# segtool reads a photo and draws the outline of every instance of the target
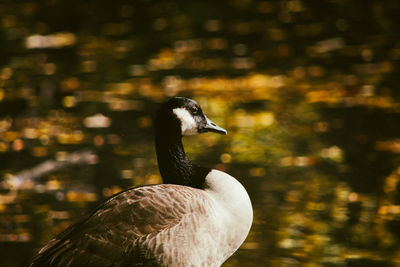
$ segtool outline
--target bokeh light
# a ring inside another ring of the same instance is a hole
[[[228,172],[239,179],[249,192],[254,208],[254,225],[243,247],[223,266],[396,266],[400,264],[400,139],[399,70],[400,48],[399,19],[400,5],[394,1],[308,1],[304,0],[164,1],[115,1],[110,2],[40,1],[6,1],[0,4],[0,187],[0,253],[3,266],[18,266],[42,245],[109,196],[130,187],[161,182],[153,147],[153,118],[157,107],[168,97],[177,95],[195,98],[211,119],[228,130],[228,136],[203,135],[184,139],[185,150],[196,163]]]

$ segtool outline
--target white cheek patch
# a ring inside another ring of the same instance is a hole
[[[173,109],[173,112],[181,122],[181,131],[182,135],[194,135],[198,134],[197,125],[194,119],[190,113],[189,112],[189,111],[183,108],[177,108]]]

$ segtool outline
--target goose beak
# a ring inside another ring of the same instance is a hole
[[[213,132],[226,135],[227,133],[227,131],[221,127],[220,127],[213,122],[206,116],[204,114],[206,121],[206,125],[199,128],[199,132],[201,133],[206,132]]]

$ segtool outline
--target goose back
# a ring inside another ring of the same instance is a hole
[[[162,185],[146,186],[128,190],[114,196],[100,206],[89,216],[49,242],[46,246],[42,248],[30,266],[84,266],[88,267],[102,266],[218,266],[230,256],[222,251],[227,244],[221,244],[221,236],[226,229],[223,221],[214,220],[221,212],[218,202],[204,191],[186,186],[160,184]],[[210,244],[220,244],[221,246],[210,247]]]

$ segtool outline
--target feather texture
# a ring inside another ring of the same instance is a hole
[[[217,224],[211,220],[219,212],[217,203],[205,191],[185,186],[160,184],[162,185],[145,186],[125,191],[114,196],[100,206],[89,216],[80,222],[70,227],[40,250],[30,266],[84,266],[88,267],[95,266],[189,266],[193,264],[197,266],[217,266],[225,260],[216,249],[214,253],[204,252],[209,245],[218,242],[219,236],[215,234],[223,230],[223,225]]]

